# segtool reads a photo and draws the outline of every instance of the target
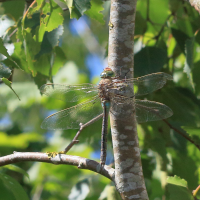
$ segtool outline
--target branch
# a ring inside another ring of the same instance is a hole
[[[115,172],[114,169],[106,165],[102,167],[99,163],[93,160],[92,160],[77,156],[73,156],[69,155],[59,154],[54,157],[49,158],[47,154],[46,153],[34,152],[12,152],[14,153],[6,156],[0,157],[0,166],[4,166],[6,165],[24,161],[33,161],[51,163],[57,165],[63,164],[76,166],[80,169],[87,169],[96,172],[96,173],[101,174],[111,180],[114,181],[114,176]]]
[[[64,154],[68,152],[72,147],[73,145],[78,143],[79,142],[78,138],[81,133],[82,130],[86,127],[93,123],[99,119],[103,117],[103,113],[99,115],[88,122],[84,124],[80,124],[80,128],[76,135],[75,136],[72,141],[65,149],[66,150],[59,152],[63,154]]]
[[[167,120],[163,119],[164,122],[172,129],[183,137],[187,140],[193,144],[200,150],[200,145],[196,144],[194,140],[193,140],[188,136],[186,135],[182,132],[176,128],[171,125]]]

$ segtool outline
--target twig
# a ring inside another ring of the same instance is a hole
[[[0,158],[0,166],[4,166],[10,164],[16,163],[24,161],[33,161],[49,163],[59,165],[61,164],[72,165],[76,166],[81,169],[87,169],[103,175],[109,179],[113,181],[114,181],[114,176],[115,172],[114,169],[108,166],[103,166],[103,167],[97,162],[96,161],[77,156],[66,155],[62,154],[58,154],[57,156],[49,158],[47,154],[46,153],[34,152],[14,152],[13,154],[1,157]]]
[[[173,13],[172,13],[169,15],[168,16],[165,22],[162,26],[160,30],[157,35],[152,39],[154,39],[158,40],[163,31],[165,27],[167,22],[172,15],[173,17]]]
[[[58,153],[64,154],[68,152],[72,147],[73,145],[78,143],[79,142],[78,138],[83,129],[93,123],[99,119],[103,116],[103,113],[99,115],[88,122],[84,124],[80,124],[80,128],[76,135],[75,136],[72,141],[72,142],[64,149],[65,150]]]
[[[187,140],[193,144],[200,150],[200,146],[197,144],[189,137],[179,130],[171,125],[167,120],[163,119],[163,120],[168,126],[179,134]]]
[[[62,8],[63,11],[68,11],[70,9],[68,8]]]
[[[23,16],[23,19],[26,17],[30,8],[33,7],[36,2],[36,0],[34,0],[29,7],[28,7]]]
[[[195,200],[197,200],[197,197],[196,196],[198,192],[200,189],[200,184],[196,189],[192,191],[193,196]]]
[[[9,35],[9,37],[13,37],[11,36],[14,35],[17,31],[18,29],[17,28]]]

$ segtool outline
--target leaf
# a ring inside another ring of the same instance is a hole
[[[136,19],[135,26],[135,35],[142,35],[146,32],[147,28],[147,21],[144,19],[139,11],[136,12],[136,17],[135,21]]]
[[[13,89],[11,85],[13,83],[11,82],[7,79],[5,78],[0,79],[9,87],[10,87],[10,88],[15,94],[20,101],[20,98],[19,97]]]
[[[7,199],[24,200],[29,200],[28,196],[22,187],[16,180],[9,176],[5,174],[1,173],[0,174],[0,185],[1,197],[2,195],[3,199]]]
[[[200,109],[200,102],[192,92],[188,89],[178,87],[168,88],[165,87],[158,93],[157,94],[154,98],[155,101],[161,102],[165,104],[171,108],[173,112],[173,116],[169,118],[169,120],[177,125],[192,126],[196,126],[200,121],[200,115],[199,117]]]
[[[45,32],[42,42],[40,52],[36,55],[36,59],[42,55],[45,54],[52,52],[53,48],[59,44],[59,40],[64,31],[64,27],[60,25],[59,27],[50,32]]]
[[[185,48],[186,40],[190,39],[188,35],[187,35],[183,32],[179,30],[173,28],[171,29],[173,37],[176,39],[177,43],[179,46],[182,52],[185,53]]]
[[[82,200],[80,199],[85,199],[87,196],[89,192],[89,183],[87,179],[83,179],[85,180],[80,181],[72,188],[71,192],[68,197],[69,200],[79,199]]]
[[[1,6],[2,7],[4,8],[4,12],[5,14],[9,14],[9,16],[13,16],[11,17],[15,19],[15,21],[19,21],[18,20],[23,14],[24,9],[25,5],[25,2],[23,1],[6,1],[2,3]]]
[[[47,31],[49,32],[53,30],[58,27],[58,26],[63,24],[63,20],[64,21],[62,8],[55,3],[54,0],[51,0],[45,4],[42,10],[41,22],[40,23],[45,25],[45,31]]]
[[[181,126],[182,129],[186,131],[191,138],[192,138],[195,143],[196,144],[200,146],[200,134],[199,136],[200,131],[200,127],[195,127]]]
[[[9,58],[10,58],[10,56],[7,51],[7,50],[4,45],[2,38],[0,38],[0,53]]]
[[[168,177],[167,179],[167,183],[170,184],[181,186],[187,188],[187,181],[186,181],[183,179],[182,179],[179,177],[175,175],[174,177]]]
[[[169,0],[169,4],[170,10],[173,12],[171,13],[175,13],[178,9],[181,3],[179,0]]]
[[[103,6],[101,5],[103,5],[103,1],[101,0],[91,0],[91,9],[87,10],[84,14],[88,15],[91,18],[96,20],[102,24],[105,24],[105,22],[103,18],[103,14],[101,13],[100,12],[104,10]]]
[[[35,83],[38,87],[38,89],[43,85],[47,83],[48,77],[49,76],[42,75],[42,74],[38,72],[36,76],[34,77],[34,81]]]
[[[111,200],[119,200],[121,199],[120,196],[115,187],[113,184],[108,184],[101,193],[99,198],[98,199],[98,200],[102,200],[106,199]]]
[[[4,45],[3,42],[2,38],[0,38],[0,56],[1,58],[1,54],[2,54],[8,58],[10,60],[19,68],[20,68],[18,64],[14,61],[13,61],[11,57],[8,53],[7,50]]]
[[[190,81],[190,85],[191,83],[193,90],[194,88],[194,84],[192,79],[192,75],[191,71],[193,67],[193,57],[194,45],[195,37],[191,38],[190,38],[185,41],[185,52],[186,58],[185,62],[184,71],[187,75]]]
[[[195,63],[194,64],[194,68],[192,70],[193,79],[195,87],[195,92],[197,95],[200,94],[200,81],[199,77],[200,69],[199,64],[200,66],[200,61],[199,61]]]
[[[27,61],[28,68],[32,74],[33,78],[35,76],[37,72],[34,66],[34,59],[35,55],[39,52],[40,48],[40,43],[34,40],[31,33],[32,30],[30,28],[26,28],[28,29],[24,30],[24,43],[23,41],[26,58],[26,62]]]
[[[189,127],[183,126],[180,128],[183,128],[188,134],[192,135],[196,135],[200,137],[199,132],[200,134],[200,128],[198,127]]]
[[[27,172],[23,169],[17,166],[10,164],[2,167],[13,171],[18,172],[24,175],[28,178],[29,178],[29,176]]]
[[[145,47],[134,56],[135,68],[135,74],[133,74],[137,77],[138,76],[142,76],[147,74],[154,73],[160,71],[167,60],[167,52],[164,50],[160,48],[156,47]]]
[[[192,194],[191,194],[187,188],[187,182],[183,179],[180,178],[176,176],[172,177],[168,177],[167,182],[168,183],[167,187],[169,192],[170,198],[170,200],[193,200]]]
[[[64,66],[64,62],[65,63],[67,59],[65,54],[62,49],[58,46],[57,47],[56,46],[54,50],[55,54],[55,58],[52,68],[52,75],[56,75],[56,74],[60,68]]]
[[[149,15],[150,20],[154,23],[164,24],[169,14],[168,11],[169,4],[168,1],[153,0],[149,5],[149,8],[147,7],[146,2],[142,1],[138,1],[137,4],[137,9],[142,15],[142,17],[146,19],[147,15],[146,10],[148,8],[150,10]]]
[[[1,16],[0,21],[0,37],[1,37],[6,34],[6,30],[7,31],[9,27],[13,26],[15,23],[14,21],[7,16],[6,15],[2,15],[4,16]]]
[[[23,133],[16,135],[7,135],[7,133],[1,132],[0,133],[0,139],[1,137],[0,143],[1,147],[5,147],[25,149],[29,146],[30,142],[41,142],[43,140],[41,136],[39,134],[35,133]]]
[[[3,77],[5,78],[9,78],[10,77],[12,73],[11,70],[2,63],[0,63],[0,78],[4,78]]]
[[[83,15],[85,11],[90,9],[91,7],[91,5],[90,0],[65,0],[70,12],[70,17],[71,19],[74,18],[78,19]]]

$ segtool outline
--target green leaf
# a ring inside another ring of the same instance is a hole
[[[3,198],[4,199],[21,200],[29,200],[28,196],[22,187],[16,180],[9,176],[5,174],[1,173],[0,174],[0,187],[1,195]]]
[[[200,133],[199,135],[200,131],[200,128],[199,127],[195,127],[181,126],[182,129],[186,131],[191,138],[192,138],[195,143],[196,144],[200,146]]]
[[[200,103],[198,99],[196,97],[190,90],[178,87],[168,88],[165,87],[159,92],[154,100],[165,104],[171,108],[174,114],[173,115],[169,120],[173,123],[186,126],[196,126],[200,121],[200,117],[198,113],[200,113]]]
[[[24,9],[25,5],[25,1],[6,1],[0,4],[3,4],[0,6],[4,8],[4,12],[5,14],[9,14],[10,17],[11,15],[13,19],[14,17],[15,21],[19,21],[18,20],[23,14]]]
[[[10,60],[19,68],[20,68],[18,64],[14,61],[13,61],[11,57],[8,53],[7,50],[4,45],[3,42],[2,38],[0,38],[0,54],[2,54],[8,58]]]
[[[169,192],[170,198],[170,200],[193,200],[193,197],[189,190],[187,188],[187,182],[183,179],[180,178],[176,176],[172,177],[168,177],[167,182],[168,183],[167,187]]]
[[[190,39],[188,35],[187,35],[183,32],[179,30],[172,28],[171,30],[174,38],[175,38],[182,52],[185,53],[185,48],[186,40]]]
[[[63,66],[67,59],[65,54],[62,49],[58,46],[57,47],[56,46],[54,50],[55,54],[55,57],[54,62],[52,68],[52,75],[56,75],[56,74],[61,67],[63,67]]]
[[[178,10],[181,3],[179,0],[169,0],[169,3],[170,9],[172,12],[173,13],[174,13]]]
[[[23,47],[22,42],[16,42],[18,43],[14,43],[14,50],[15,48],[13,55],[12,53],[12,58],[14,61],[15,62],[21,67],[21,69],[28,73],[30,73],[30,71],[29,71],[27,63],[26,58],[25,52]],[[7,60],[1,61],[7,66],[12,66],[12,61],[8,60],[10,59],[5,59]]]
[[[24,175],[28,178],[29,178],[29,176],[27,172],[23,169],[17,166],[11,164],[9,165],[4,166],[2,167],[13,171],[18,172]]]
[[[11,85],[12,83],[12,82],[5,78],[0,79],[13,91],[19,100],[21,99],[19,97],[13,89]]]
[[[137,76],[142,76],[147,74],[154,73],[160,71],[163,67],[167,60],[167,52],[164,50],[160,48],[156,47],[145,47],[134,56],[135,70],[134,74],[137,78]]]
[[[179,178],[181,177],[175,176],[173,177],[168,177],[167,179],[167,183],[170,184],[181,186],[187,188],[187,181],[184,181],[186,180]]]
[[[0,132],[0,139],[1,137],[0,143],[1,147],[12,147],[16,148],[25,149],[29,146],[30,142],[41,142],[42,140],[42,136],[36,133],[23,133],[16,135],[7,135],[6,133],[2,132]]]
[[[88,15],[91,18],[96,20],[102,24],[105,24],[105,22],[103,18],[103,14],[101,13],[100,12],[104,10],[103,6],[101,5],[103,5],[103,1],[101,0],[91,0],[91,9],[87,10],[84,14]]]
[[[10,77],[12,73],[11,70],[2,63],[0,63],[0,78],[4,78],[3,77],[5,78],[9,78]]]
[[[149,11],[150,9],[149,16],[150,20],[154,23],[161,24],[165,23],[166,20],[169,14],[168,11],[169,4],[168,1],[153,0],[153,1],[149,3]],[[138,1],[137,4],[137,9],[140,13],[141,11],[142,17],[146,19],[147,15],[147,3],[143,1]]]
[[[200,78],[199,77],[200,69],[199,64],[200,66],[200,61],[199,61],[195,63],[194,64],[194,68],[192,70],[193,79],[195,87],[195,92],[197,95],[200,94]]]
[[[196,135],[200,137],[200,133],[199,135],[200,131],[200,128],[198,127],[191,127],[184,126],[180,127],[183,128],[188,134],[192,135]]]
[[[48,77],[49,76],[46,76],[38,72],[36,76],[34,77],[34,81],[35,83],[38,87],[38,89],[43,85],[47,83]]]
[[[147,28],[147,21],[144,19],[139,11],[136,12],[135,27],[135,35],[142,35],[146,32]]]
[[[0,53],[9,58],[10,58],[10,56],[7,51],[7,50],[4,46],[4,44],[2,38],[0,38]]]
[[[184,71],[187,75],[190,81],[190,85],[191,83],[193,90],[194,88],[194,84],[192,79],[192,75],[191,71],[193,67],[193,57],[194,45],[195,37],[194,37],[187,39],[185,42],[185,52],[186,58],[185,62]]]
[[[3,37],[1,36],[6,35],[6,31],[7,31],[9,27],[13,26],[15,23],[12,19],[5,15],[3,15],[2,17],[1,15],[0,22],[0,37]]]
[[[78,199],[85,199],[87,196],[89,192],[89,183],[88,179],[83,179],[85,180],[80,181],[72,188],[71,192],[68,197],[69,200]]]
[[[64,21],[62,8],[55,3],[54,0],[51,0],[45,4],[42,10],[42,15],[40,21],[41,19],[41,24],[44,24],[45,26],[45,31],[47,31],[49,32],[53,30],[59,26],[60,25],[62,25],[63,21]]]
[[[41,46],[40,52],[36,55],[36,59],[42,55],[44,54],[51,53],[54,47],[59,45],[59,40],[64,31],[64,27],[60,25],[59,27],[50,32],[45,32]]]
[[[90,0],[65,0],[70,12],[70,17],[71,19],[74,18],[78,19],[83,15],[85,11],[90,9],[91,7],[91,5]]]
[[[111,183],[111,184],[106,185],[106,186],[102,192],[101,193],[99,198],[97,199],[102,200],[106,199],[109,200],[119,200],[121,199],[120,196],[115,187],[114,184]]]
[[[34,59],[35,55],[39,52],[40,48],[40,43],[36,41],[33,39],[31,31],[33,31],[29,28],[28,28],[24,30],[24,47],[28,68],[31,72],[33,77],[34,76],[35,76],[37,72],[34,66],[34,61],[35,61]]]

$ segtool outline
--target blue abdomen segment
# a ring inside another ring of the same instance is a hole
[[[109,101],[105,101],[101,103],[101,104],[103,108],[105,104],[106,109],[110,109],[111,103]]]

